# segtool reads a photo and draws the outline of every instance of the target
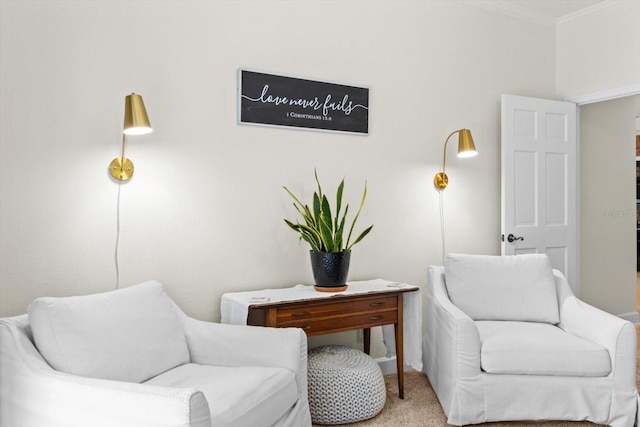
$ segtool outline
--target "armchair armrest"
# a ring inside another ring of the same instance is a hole
[[[435,389],[452,391],[455,383],[461,379],[475,377],[480,374],[480,343],[478,330],[473,320],[450,301],[444,283],[444,268],[440,266],[430,266],[428,270],[427,297],[427,307],[426,311],[427,321],[423,352],[425,371],[429,376],[430,381],[440,383],[434,386]]]
[[[141,384],[80,377],[53,370],[39,354],[24,329],[27,315],[0,320],[0,425],[12,426],[25,425],[36,427],[75,427],[98,426],[141,427],[205,427],[211,425],[207,401],[201,392],[191,389],[172,389]]]
[[[182,313],[182,321],[192,362],[203,364],[221,366],[252,366],[275,367],[283,368],[291,371],[295,374],[301,400],[307,400],[307,335],[299,328],[274,328],[206,322],[191,318]]]
[[[635,388],[636,350],[636,344],[637,336],[635,328],[632,323],[594,307],[580,300],[573,294],[565,277],[559,271],[553,270],[557,285],[560,315],[560,322],[558,326],[570,333],[598,344],[606,348],[611,358],[612,369],[610,376],[614,376],[614,383],[618,386],[626,389]]]
[[[211,365],[224,366],[253,366],[276,367],[284,368],[296,372],[300,370],[301,362],[306,361],[307,349],[307,343],[306,336],[302,330],[297,328],[271,328],[241,325],[225,324],[201,321],[188,317],[183,324],[192,362]]]
[[[445,285],[444,266],[430,266],[428,269],[426,314],[427,320],[425,336],[423,340],[423,362],[424,370],[428,377],[448,419],[448,424],[461,425],[474,423],[483,412],[483,403],[482,388],[479,384],[481,374],[480,363],[480,340],[477,328],[473,320],[450,301]]]
[[[477,376],[480,372],[480,342],[478,330],[473,320],[450,301],[445,285],[444,268],[440,266],[430,266],[428,270],[427,301],[427,333],[425,338],[426,342],[430,343],[428,351],[431,357],[438,357],[440,364],[440,368],[446,368],[451,379]]]

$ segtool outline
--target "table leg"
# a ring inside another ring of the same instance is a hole
[[[397,374],[398,376],[398,387],[400,399],[404,399],[404,370],[403,347],[403,302],[402,293],[398,293],[398,297],[397,306],[398,316],[397,323],[394,324],[394,328],[396,348]]]
[[[369,355],[370,353],[370,335],[371,329],[369,328],[364,328],[363,331],[364,350],[364,354],[365,353]]]

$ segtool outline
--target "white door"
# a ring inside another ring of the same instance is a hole
[[[502,95],[501,151],[502,157],[502,255],[530,253],[547,253],[554,267],[565,274],[574,292],[578,295],[577,252],[577,234],[578,230],[577,213],[577,127],[576,118],[577,106],[573,103],[508,95]]]

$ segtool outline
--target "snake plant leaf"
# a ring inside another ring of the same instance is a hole
[[[290,221],[285,219],[285,221],[289,227],[296,231],[300,234],[300,238],[304,240],[311,245],[313,249],[318,251],[321,250],[322,243],[319,235],[313,228],[303,224],[297,223],[294,224]]]
[[[302,224],[296,223],[295,224],[285,219],[286,220],[284,220],[289,227],[295,231],[301,234],[301,235],[305,234],[309,234],[307,230],[305,230],[302,228]]]
[[[308,235],[301,232],[300,236],[300,240],[304,240],[305,241],[311,246],[312,250],[316,251],[320,251],[320,247],[315,240]]]
[[[348,210],[349,205],[347,204],[345,208],[345,212],[338,226],[335,235],[336,233],[336,251],[340,252],[344,250],[343,241],[343,236],[344,228],[346,221],[346,217]]]
[[[323,195],[317,172],[317,169],[314,168],[314,174],[317,185],[318,193],[320,199],[322,199]]]
[[[297,199],[297,198],[287,187],[283,186],[283,187],[285,190],[294,201],[294,205],[299,206],[304,206],[304,204]]]
[[[299,206],[294,203],[294,206],[298,212],[305,220],[308,224],[308,219],[307,219],[309,216],[308,207],[306,206]]]
[[[344,177],[337,189],[336,196],[336,205],[335,222],[334,227],[337,231],[338,227],[338,222],[340,214],[342,202],[342,198],[344,187]]]
[[[334,233],[331,215],[331,211],[328,200],[323,194],[322,199],[320,213],[319,218],[320,232],[324,246],[324,251],[329,252],[335,251],[334,244]]]
[[[359,242],[372,230],[373,226],[373,224],[366,229],[356,238],[354,242],[345,249],[346,251],[350,251],[353,246]]]
[[[353,230],[361,211],[363,206],[366,199],[367,191],[367,183],[365,180],[365,185],[364,187],[363,194],[359,208],[354,218],[349,231],[346,244],[346,247],[349,248],[353,246],[353,244],[349,244]]]
[[[314,222],[318,225],[320,224],[320,220],[321,212],[322,208],[321,207],[320,197],[317,192],[314,192],[313,199],[313,212]]]
[[[319,226],[320,233],[324,247],[324,252],[335,252],[334,238],[331,219],[330,217],[327,221],[327,217],[323,214],[320,218],[320,228]]]
[[[287,187],[283,187],[285,190],[294,201],[294,206],[297,211],[303,218],[307,224],[313,224],[314,222],[313,218],[309,209],[307,205],[305,205],[301,202],[297,198]]]
[[[326,223],[330,230],[332,234],[334,230],[333,221],[330,204],[326,196],[322,196],[321,212],[321,216],[322,220]]]
[[[311,227],[315,227],[316,222],[308,206],[306,204],[304,207],[304,211],[301,215],[305,221],[306,225],[310,226]]]
[[[301,234],[299,239],[302,239],[306,241],[311,247],[313,251],[320,252],[321,248],[317,241],[316,241],[310,236],[305,234]]]

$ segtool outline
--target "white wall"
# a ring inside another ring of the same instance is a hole
[[[632,97],[580,107],[581,137],[581,230],[580,281],[581,297],[600,308],[632,319],[636,317],[636,257],[635,215],[633,178],[635,169],[634,156],[633,117],[638,113]],[[556,29],[557,93],[563,97],[581,102],[605,99],[618,93],[637,93],[640,88],[640,2],[625,0],[608,1],[562,20]]]
[[[560,22],[557,28],[557,94],[569,99],[579,96],[622,88],[634,87],[636,91],[640,89],[640,18],[640,3],[636,0],[615,0],[606,2],[581,14],[574,15]]]
[[[630,318],[636,317],[636,252],[635,159],[635,119],[640,103],[640,95],[587,105],[580,107],[581,137],[580,154],[581,168],[581,204],[580,208],[581,226],[581,298],[586,301],[612,313],[625,315]]]
[[[154,130],[150,135],[129,138],[128,155],[137,167],[133,179],[122,186],[120,255],[121,283],[125,287],[154,277],[164,283],[169,293],[188,314],[207,320],[219,320],[219,299],[224,292],[311,283],[308,251],[281,220],[294,214],[282,185],[310,197],[315,166],[326,188],[334,187],[346,176],[347,196],[356,204],[364,181],[368,180],[369,196],[360,225],[375,224],[372,234],[354,248],[350,280],[379,277],[425,285],[427,264],[441,262],[438,198],[431,179],[440,166],[444,138],[453,130],[470,127],[480,154],[473,159],[457,160],[452,147],[447,164],[450,184],[446,191],[447,247],[449,251],[499,254],[499,100],[502,93],[553,98],[555,90],[555,31],[450,1],[329,2],[325,1],[125,1],[4,1],[0,3],[1,163],[0,316],[20,314],[35,297],[94,293],[116,288],[114,257],[118,185],[107,175],[107,165],[120,151],[124,96],[133,91],[143,95]],[[237,69],[241,68],[370,87],[370,135],[364,136],[237,125]]]

